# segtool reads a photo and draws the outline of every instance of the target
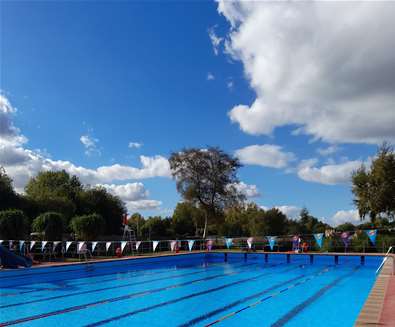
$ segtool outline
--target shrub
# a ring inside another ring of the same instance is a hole
[[[61,214],[54,212],[47,212],[39,216],[33,221],[32,226],[33,231],[37,232],[44,233],[45,239],[50,241],[59,240],[62,238],[63,230],[64,228],[63,217]]]
[[[97,214],[91,214],[89,215],[77,216],[72,219],[70,225],[72,231],[76,234],[77,238],[85,240],[93,240],[99,236],[104,230],[105,222],[102,216]]]
[[[13,240],[24,239],[28,231],[28,219],[25,215],[23,211],[14,209],[8,209],[10,210],[0,211],[0,237],[3,239],[8,239]]]

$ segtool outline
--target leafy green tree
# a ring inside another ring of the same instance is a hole
[[[284,235],[286,232],[287,222],[287,218],[281,211],[276,208],[273,208],[265,212],[264,219],[264,231],[265,231],[264,235]]]
[[[142,236],[141,230],[145,222],[145,221],[144,217],[141,214],[137,213],[133,213],[128,220],[128,225],[135,231],[136,235],[136,237],[141,238]]]
[[[198,230],[203,229],[204,223],[204,217],[205,215],[203,211],[188,202],[179,202],[176,207],[173,213],[172,220],[172,225],[175,233],[178,237],[185,236],[189,236],[198,235]]]
[[[85,192],[80,192],[79,203],[80,210],[79,213],[84,215],[94,213],[101,215],[104,219],[105,223],[105,231],[107,235],[117,235],[121,233],[122,229],[122,223],[123,215],[127,212],[123,202],[121,201],[119,197],[115,196],[108,192],[105,188],[101,187],[96,187],[83,191]]]
[[[201,208],[205,213],[205,221],[203,235],[204,239],[207,235],[207,231],[209,223],[215,223],[215,219],[223,216],[224,209],[244,200],[244,196],[233,186],[239,181],[236,175],[237,171],[241,166],[237,158],[232,157],[218,148],[211,147],[207,149],[188,148],[172,154],[169,160],[172,174],[176,181],[177,189],[185,201],[189,202]]]
[[[173,233],[171,226],[171,218],[166,218],[162,219],[161,217],[157,216],[153,217],[149,217],[145,222],[142,228],[142,233],[144,237],[144,238],[152,240],[157,240],[169,238],[174,236]]]
[[[356,171],[352,174],[352,191],[354,195],[354,202],[358,209],[360,217],[363,219],[368,215],[373,223],[378,218],[384,215],[392,219],[395,217],[395,154],[391,146],[385,143],[379,149],[376,157],[372,162],[370,169],[368,169],[363,165]]]
[[[355,225],[354,225],[351,223],[346,222],[346,223],[341,224],[337,226],[336,225],[336,230],[343,232],[346,231],[354,231],[356,229]]]
[[[0,166],[0,200],[1,198],[0,205],[0,210],[3,210],[11,208],[15,208],[19,207],[19,198],[15,191],[14,190],[12,184],[12,179],[7,175],[5,170],[4,168]]]
[[[94,240],[103,233],[105,226],[105,221],[101,215],[97,214],[88,214],[90,215],[77,216],[71,219],[70,227],[75,234],[78,239],[85,240]]]
[[[14,240],[23,239],[27,236],[29,226],[28,219],[23,212],[24,211],[12,209],[7,209],[9,210],[0,211],[0,238],[3,239]]]
[[[49,212],[42,214],[35,219],[32,224],[32,229],[36,232],[43,233],[45,240],[53,241],[57,240],[61,240],[64,228],[64,220],[63,216],[59,213],[55,212]]]

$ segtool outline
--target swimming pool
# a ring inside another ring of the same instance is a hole
[[[285,254],[271,254],[265,259],[264,254],[254,253],[245,254],[229,253],[225,263],[223,253],[193,254],[108,262],[58,267],[27,269],[0,272],[0,326],[155,326],[303,326],[352,326],[375,281],[375,270],[381,262],[381,257],[367,257],[362,266],[359,257],[340,257],[336,265],[333,256],[315,256],[312,264],[308,255],[291,255],[289,263]]]

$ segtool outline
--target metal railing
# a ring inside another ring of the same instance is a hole
[[[381,270],[388,259],[389,258],[391,258],[393,262],[392,267],[392,275],[395,275],[395,260],[394,256],[390,255],[391,252],[394,247],[395,246],[390,246],[384,257],[382,262],[376,271],[376,274],[378,274]]]

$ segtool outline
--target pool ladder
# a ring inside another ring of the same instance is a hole
[[[390,246],[384,257],[383,261],[382,262],[376,271],[376,274],[378,274],[381,270],[388,258],[391,258],[393,262],[392,267],[392,275],[395,275],[395,260],[394,256],[390,255],[390,253],[394,247],[395,246]]]

